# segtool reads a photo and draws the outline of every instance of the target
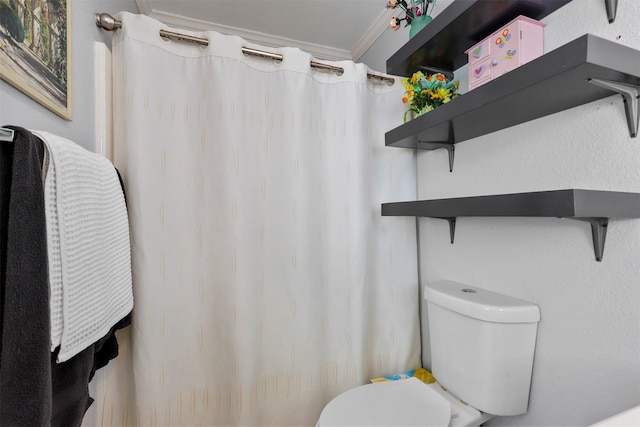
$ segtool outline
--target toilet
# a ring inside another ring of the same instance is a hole
[[[316,425],[321,427],[334,426],[478,426],[496,416],[511,416],[527,413],[535,345],[540,312],[538,306],[525,301],[450,281],[443,280],[428,284],[423,290],[427,304],[431,359],[431,370],[437,381],[429,385],[414,377],[394,381],[378,382],[357,387],[340,394],[325,406]]]

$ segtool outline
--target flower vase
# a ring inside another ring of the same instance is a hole
[[[412,38],[432,21],[432,17],[429,15],[422,15],[417,17],[416,17],[411,20],[410,27],[409,38]]]
[[[406,111],[403,118],[403,122],[405,123],[410,120],[412,120],[428,112],[433,110],[434,109],[429,107],[425,107],[419,110],[413,109],[411,109]]]

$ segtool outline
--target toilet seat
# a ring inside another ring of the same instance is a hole
[[[412,377],[407,379],[363,385],[347,391],[339,395],[326,405],[320,416],[317,425],[321,427],[332,426],[448,426],[451,418],[451,406],[448,401],[421,381]]]

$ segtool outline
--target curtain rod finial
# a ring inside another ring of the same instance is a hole
[[[106,13],[96,13],[95,16],[97,26],[104,29],[108,31],[114,31],[122,27],[122,23],[114,18],[114,17]]]

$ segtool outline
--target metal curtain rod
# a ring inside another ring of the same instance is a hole
[[[161,37],[197,44],[203,46],[209,46],[209,39],[203,38],[161,29],[160,28],[159,33]],[[121,21],[106,13],[95,13],[96,26],[108,31],[114,31],[122,27]],[[242,49],[243,54],[280,61],[283,61],[284,55],[250,48],[243,46]],[[345,72],[343,68],[331,65],[321,63],[311,60],[310,66],[321,71],[329,72],[333,72],[339,75]],[[391,85],[396,81],[393,78],[375,74],[368,73],[367,78]]]

